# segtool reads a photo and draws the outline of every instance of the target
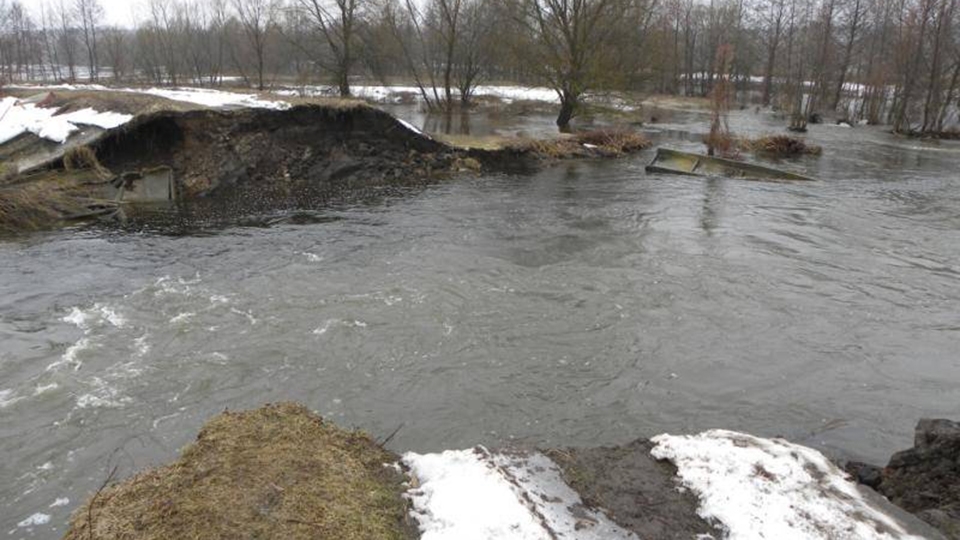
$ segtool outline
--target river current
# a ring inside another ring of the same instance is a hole
[[[119,477],[171,460],[213,413],[284,400],[299,400],[331,420],[384,437],[400,427],[389,446],[398,450],[432,451],[476,445],[554,446],[616,444],[666,431],[680,433],[720,427],[794,440],[839,455],[883,463],[892,451],[910,446],[913,424],[922,416],[960,417],[960,145],[899,139],[872,127],[812,126],[810,139],[824,146],[824,156],[781,164],[819,178],[813,183],[778,183],[649,175],[643,169],[653,150],[622,160],[565,162],[532,175],[467,177],[298,208],[236,213],[183,227],[79,228],[0,241],[0,533],[10,537],[54,538],[63,533],[69,514],[116,469]],[[650,129],[659,144],[694,150],[702,116],[678,113]],[[747,111],[734,114],[733,129],[750,135],[778,129],[782,122]],[[47,523],[27,522],[39,513],[50,517]]]

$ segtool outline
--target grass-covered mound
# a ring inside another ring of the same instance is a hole
[[[811,155],[818,156],[822,154],[822,149],[820,146],[809,144],[802,138],[785,135],[768,135],[753,139],[744,138],[739,141],[739,145],[742,149],[752,151],[755,153],[772,157],[797,157],[805,155]]]
[[[194,538],[215,539],[399,539],[412,537],[406,521],[407,502],[402,498],[404,476],[388,464],[397,461],[397,457],[376,444],[367,434],[341,429],[296,404],[276,404],[245,412],[226,412],[213,418],[202,428],[195,443],[185,449],[179,459],[171,465],[148,471],[98,492],[74,514],[65,539],[129,540]]]

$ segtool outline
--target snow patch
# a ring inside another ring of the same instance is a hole
[[[619,528],[602,515],[583,508],[579,496],[561,480],[558,467],[548,458],[539,453],[527,454],[491,453],[481,447],[470,450],[450,450],[435,454],[406,453],[402,460],[411,470],[420,484],[407,491],[413,505],[412,515],[419,523],[423,540],[472,540],[505,539],[515,540],[582,539],[637,540],[634,535]],[[575,517],[570,511],[577,508],[580,517]]]
[[[421,130],[410,123],[400,118],[397,118],[397,121],[406,128],[411,131],[417,134],[422,135],[424,134]]]
[[[173,100],[192,103],[214,108],[229,107],[227,106],[261,108],[277,110],[282,110],[290,108],[289,103],[278,101],[271,101],[258,99],[255,94],[244,94],[210,89],[194,88],[176,88],[172,89],[160,88],[136,89],[125,88],[116,90],[124,92],[148,94]]]
[[[32,103],[23,103],[12,96],[0,101],[0,145],[26,132],[33,133],[39,137],[63,144],[73,132],[79,130],[79,125],[92,125],[107,129],[116,127],[130,121],[133,117],[129,115],[112,112],[101,112],[88,108],[61,115],[57,114],[59,109],[39,107]]]
[[[849,538],[864,540],[921,539],[906,533],[902,526],[864,498],[857,487],[818,451],[779,439],[765,439],[727,430],[712,430],[696,435],[684,436],[660,435],[651,439],[656,445],[650,453],[658,459],[668,459],[676,465],[682,485],[696,493],[700,501],[699,513],[702,517],[719,521],[727,531],[727,540],[749,540],[764,538],[807,540]]]

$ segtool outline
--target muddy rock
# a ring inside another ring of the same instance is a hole
[[[692,493],[679,491],[675,480],[676,468],[667,461],[659,461],[649,455],[654,443],[641,439],[619,447],[573,448],[546,451],[547,455],[561,467],[564,478],[580,495],[587,505],[603,509],[611,519],[619,525],[637,534],[639,538],[654,540],[690,539],[706,533],[716,538],[723,538],[723,533],[698,515],[698,500]]]
[[[914,447],[894,454],[883,471],[878,490],[896,504],[936,527],[951,539],[960,539],[960,423],[942,419],[923,419],[918,424],[915,431]]]

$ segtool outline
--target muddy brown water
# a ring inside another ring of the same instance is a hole
[[[397,450],[433,451],[477,444],[562,446],[624,443],[640,436],[723,427],[790,439],[850,457],[883,463],[892,451],[909,446],[913,424],[922,416],[960,417],[960,145],[901,140],[875,129],[813,126],[810,138],[826,147],[822,158],[782,164],[820,178],[819,182],[787,184],[647,175],[642,169],[650,153],[618,161],[565,163],[531,176],[465,177],[429,186],[378,191],[285,209],[241,205],[177,215],[163,212],[140,227],[67,230],[0,242],[0,532],[10,538],[56,538],[70,513],[117,465],[119,476],[172,459],[210,414],[280,400],[297,400],[344,425],[385,436],[403,425],[390,445]],[[650,130],[662,143],[688,150],[705,124],[699,115],[679,113]],[[733,128],[745,133],[773,132],[782,122],[743,111],[734,115]],[[18,526],[36,512],[51,516],[48,524]],[[478,118],[472,128],[495,133],[498,122]],[[517,121],[549,126],[549,117]]]

